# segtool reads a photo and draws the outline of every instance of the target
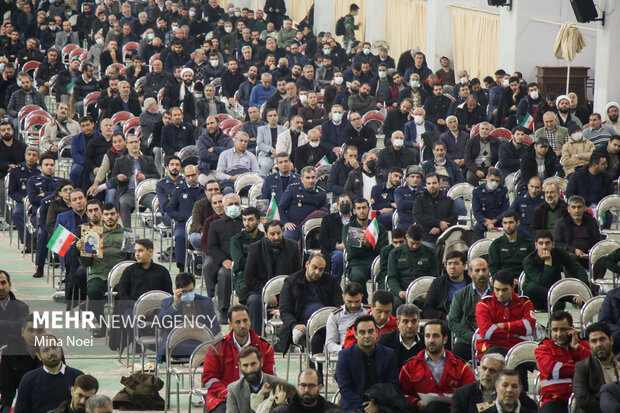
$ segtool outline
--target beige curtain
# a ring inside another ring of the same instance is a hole
[[[386,39],[389,43],[390,47],[389,53],[396,61],[403,51],[410,50],[413,46],[417,46],[425,53],[426,39],[426,22],[427,2],[415,0],[387,0],[386,26],[387,28]]]
[[[497,70],[499,47],[499,15],[481,11],[464,9],[452,6],[452,23],[454,56],[453,60],[455,70],[464,69],[468,71],[470,78],[477,77],[481,79],[487,75],[491,75]]]
[[[338,19],[344,16],[349,13],[349,8],[352,3],[357,4],[360,8],[358,14],[355,19],[355,23],[361,27],[355,32],[357,40],[364,41],[365,37],[365,28],[364,24],[365,18],[365,0],[334,0],[334,26],[332,30],[332,35],[336,37],[336,39],[339,43],[343,44],[343,36],[335,36],[335,25]]]
[[[293,0],[286,2],[287,10],[287,15],[291,17],[295,22],[299,22],[305,18],[308,11],[312,6],[314,4],[314,0]]]

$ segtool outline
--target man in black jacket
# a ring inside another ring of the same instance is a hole
[[[572,195],[568,200],[568,214],[556,221],[554,233],[554,239],[558,247],[566,249],[570,253],[575,255],[584,268],[588,268],[588,255],[591,248],[602,239],[597,220],[590,215],[585,204],[585,200],[580,195]]]
[[[388,170],[394,167],[404,169],[411,165],[415,165],[419,164],[419,150],[412,148],[404,147],[404,135],[402,131],[396,130],[391,135],[390,141],[392,145],[386,145],[379,153],[378,160],[380,169]]]
[[[554,183],[549,183],[543,187],[544,192],[545,202],[536,207],[533,214],[532,221],[530,229],[530,233],[535,236],[537,231],[542,230],[546,230],[553,232],[555,228],[556,221],[568,214],[566,202],[560,198],[560,188]]]
[[[376,134],[370,125],[364,125],[362,121],[362,115],[357,112],[350,112],[349,115],[350,124],[345,129],[343,133],[343,139],[345,144],[350,145],[355,145],[358,149],[359,153],[364,153],[375,148],[377,143]]]
[[[406,98],[400,103],[399,110],[389,110],[385,119],[383,130],[385,136],[391,136],[394,131],[404,131],[405,123],[409,122],[412,118],[413,108],[413,103],[410,98]]]
[[[525,188],[530,179],[534,176],[539,176],[541,180],[558,175],[563,177],[564,173],[563,169],[559,164],[558,159],[554,151],[550,149],[547,138],[536,138],[533,145],[530,146],[521,160],[520,166],[521,174],[518,185],[519,191]],[[540,176],[538,166],[538,162],[544,163],[544,176]]]
[[[452,413],[478,413],[495,405],[496,393],[495,384],[499,377],[499,372],[506,368],[504,358],[501,354],[495,353],[484,354],[480,362],[479,372],[479,380],[461,387],[454,391],[452,402]],[[519,396],[519,401],[523,407],[537,411],[537,404],[529,397],[525,391],[522,391]]]
[[[358,152],[357,148],[353,145],[345,145],[343,152],[342,157],[335,162],[331,167],[327,185],[327,190],[335,195],[341,195],[344,191],[344,187],[350,172],[359,167]]]
[[[29,312],[29,306],[21,300],[16,299],[15,295],[11,291],[11,283],[9,274],[5,270],[0,270],[0,328],[4,333],[0,339],[0,347],[6,344],[10,335],[18,335],[21,327]]]
[[[326,267],[326,270],[337,276],[343,275],[343,261],[344,245],[342,242],[342,229],[344,225],[348,223],[351,218],[352,206],[352,201],[349,196],[345,194],[341,194],[338,198],[338,211],[324,216],[322,220],[319,235],[319,240],[321,247],[321,252],[325,257],[329,257]]]
[[[279,220],[271,220],[264,223],[265,237],[261,240],[249,246],[244,273],[245,287],[239,298],[241,302],[246,302],[250,312],[250,318],[252,322],[252,330],[259,332],[262,328],[262,312],[261,293],[266,282],[278,275],[290,275],[301,268],[301,259],[297,243],[283,237],[283,226]],[[269,307],[277,307],[278,303],[275,297],[269,303]]]
[[[297,394],[287,403],[272,409],[271,412],[278,413],[312,412],[321,413],[343,413],[341,407],[329,402],[320,395],[323,386],[319,374],[316,370],[310,368],[302,371],[299,376],[298,381],[298,387]]]
[[[403,304],[398,307],[396,313],[398,324],[398,329],[391,332],[379,335],[378,343],[394,350],[397,361],[398,368],[401,369],[408,359],[416,356],[421,351],[425,349],[424,336],[419,332],[420,316],[420,310],[415,304]]]
[[[424,242],[432,248],[436,247],[435,243],[440,234],[445,231],[451,226],[456,224],[458,218],[458,214],[454,207],[454,201],[450,198],[443,194],[440,190],[439,176],[435,173],[431,173],[425,176],[426,189],[423,194],[418,195],[414,201],[413,210],[413,214],[415,222],[423,226],[426,232],[424,236]]]
[[[241,201],[239,195],[234,193],[230,193],[224,196],[223,201],[225,209],[225,216],[212,222],[209,226],[208,235],[208,253],[205,263],[207,270],[207,276],[213,280],[213,285],[217,285],[218,308],[221,322],[227,323],[228,318],[228,309],[230,305],[230,300],[232,284],[232,276],[231,271],[232,265],[232,261],[230,253],[230,241],[232,237],[243,229],[243,222],[241,218]]]
[[[479,134],[470,139],[466,144],[465,153],[465,164],[467,171],[466,176],[467,182],[477,187],[480,181],[485,179],[488,168],[494,166],[497,162],[500,142],[497,138],[490,136],[492,126],[487,122],[483,122],[480,126]]]
[[[423,314],[424,318],[446,320],[448,315],[453,298],[453,292],[471,285],[472,281],[470,277],[465,270],[466,258],[465,254],[459,251],[452,251],[446,255],[445,267],[447,273],[435,279],[432,283],[428,291],[424,305]]]
[[[587,206],[596,205],[604,197],[610,195],[614,192],[614,181],[617,177],[612,178],[606,173],[608,166],[608,159],[604,153],[595,151],[590,157],[589,164],[576,169],[570,178],[566,190],[567,196],[576,195],[582,196],[585,200]],[[606,221],[610,225],[611,219]]]
[[[280,315],[284,325],[280,331],[280,345],[282,351],[286,351],[291,343],[302,344],[310,349],[312,354],[322,352],[325,341],[325,328],[321,329],[314,334],[311,343],[305,343],[305,333],[308,321],[315,311],[328,306],[338,307],[343,304],[342,291],[340,287],[340,277],[324,272],[326,264],[326,258],[320,253],[312,253],[306,262],[305,268],[290,275],[284,283],[280,296]]]
[[[128,134],[126,143],[128,151],[128,155],[117,159],[111,173],[110,183],[117,188],[117,196],[120,207],[120,213],[122,222],[124,227],[131,227],[131,213],[135,206],[135,190],[138,184],[146,179],[154,178],[157,179],[160,177],[153,159],[154,158],[140,154],[140,141],[138,137],[132,134]],[[136,160],[138,161],[138,169],[135,165]]]
[[[362,157],[362,165],[350,172],[344,186],[344,193],[348,195],[353,201],[361,197],[370,200],[370,195],[372,188],[376,185],[385,183],[387,178],[387,173],[378,167],[378,162],[376,154],[373,151],[364,153]],[[364,176],[371,179],[368,179],[365,186],[364,180]]]
[[[35,338],[40,337],[45,333],[45,329],[40,326],[34,329],[33,322],[33,316],[31,313],[23,322],[21,329],[21,334],[9,337],[8,344],[3,351],[0,363],[0,393],[1,397],[0,402],[0,410],[4,412],[4,409],[10,409],[13,400],[17,389],[22,378],[27,372],[42,366],[41,361],[36,357],[35,344]]]
[[[589,357],[576,363],[573,379],[573,393],[575,397],[577,408],[575,413],[601,413],[600,400],[600,394],[601,388],[604,384],[616,382],[616,379],[612,380],[610,375],[606,373],[611,371],[613,373],[618,362],[618,356],[614,355],[613,350],[612,334],[610,328],[606,322],[597,322],[588,326],[586,330],[586,335],[592,355]]]

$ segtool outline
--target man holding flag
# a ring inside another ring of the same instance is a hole
[[[308,133],[308,143],[297,147],[295,156],[296,162],[296,169],[299,171],[306,166],[312,166],[319,167],[325,164],[330,164],[336,161],[336,155],[326,146],[320,142],[320,131],[316,129],[311,129]]]
[[[531,131],[534,129],[534,115],[540,103],[544,102],[544,99],[539,92],[537,83],[528,83],[528,95],[520,100],[517,107],[517,124]]]
[[[342,237],[347,255],[347,279],[351,282],[356,282],[364,286],[371,276],[371,265],[374,259],[379,255],[382,248],[388,244],[388,238],[387,231],[384,226],[379,223],[376,218],[369,222],[369,215],[370,209],[368,201],[363,198],[359,198],[354,201],[353,207],[354,217],[344,226]],[[361,246],[354,246],[349,240],[350,235],[356,232],[355,228],[360,229],[365,232],[361,235]],[[363,301],[367,303],[367,292],[364,288]]]

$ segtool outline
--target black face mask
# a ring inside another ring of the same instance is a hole
[[[373,159],[370,159],[366,164],[368,170],[372,172],[374,172],[374,171],[377,166],[377,160]]]
[[[341,204],[339,209],[342,214],[347,215],[351,212],[352,207],[350,203],[343,203],[345,204]]]

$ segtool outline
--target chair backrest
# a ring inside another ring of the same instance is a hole
[[[138,317],[139,316],[153,314],[153,312],[161,308],[161,302],[163,299],[172,296],[167,292],[159,290],[153,290],[144,293],[138,298],[134,304],[134,316]],[[135,325],[137,326],[137,322]]]
[[[128,261],[123,261],[115,265],[110,271],[108,275],[108,285],[111,290],[113,290],[119,282],[123,272],[127,267],[137,262],[132,260],[126,260]]]
[[[606,239],[600,241],[593,246],[590,250],[588,255],[589,265],[589,270],[590,280],[593,281],[594,279],[594,266],[602,259],[613,252],[620,247],[620,243],[614,240],[610,239]]]
[[[427,293],[432,283],[435,279],[435,277],[429,276],[423,276],[418,278],[411,282],[407,288],[406,295],[406,302],[409,304],[413,304],[416,299],[423,295]]]
[[[278,275],[267,281],[264,286],[262,290],[262,296],[263,304],[266,305],[270,299],[274,297],[279,294],[288,275]]]
[[[226,119],[220,122],[220,127],[222,130],[227,129],[229,129],[241,124],[241,123],[239,120],[230,118],[228,119]]]
[[[600,295],[592,298],[585,303],[581,310],[580,315],[580,324],[581,328],[582,336],[585,337],[585,331],[588,325],[593,323],[599,312],[602,306],[605,296]]]
[[[127,120],[123,126],[123,133],[126,134],[131,129],[136,128],[140,126],[140,119],[139,117],[135,117]]]
[[[156,186],[159,180],[152,178],[146,179],[140,182],[137,186],[135,190],[135,196],[136,202],[139,202],[144,195],[150,193],[156,193]]]
[[[483,257],[484,255],[488,255],[489,248],[493,240],[489,239],[480,239],[472,244],[468,251],[468,263],[471,264],[471,261],[477,258]]]
[[[219,114],[215,115],[217,119],[221,122],[222,122],[228,119],[232,119],[232,118],[229,114],[221,113],[223,114]]]
[[[451,187],[447,192],[447,196],[453,199],[458,199],[456,198],[462,197],[468,199],[472,199],[473,195],[474,186],[468,183],[460,183]]]
[[[169,365],[169,361],[173,359],[172,352],[177,345],[183,341],[191,339],[200,341],[202,343],[212,343],[215,338],[211,330],[206,327],[187,327],[182,325],[173,328],[166,339],[165,351],[167,364]]]
[[[556,185],[557,185],[560,190],[560,191],[565,192],[567,187],[568,182],[569,181],[565,179],[560,177],[547,177],[543,182],[543,188],[548,184],[552,183]]]
[[[513,346],[508,352],[505,359],[506,361],[506,369],[514,369],[523,363],[528,362],[536,362],[535,351],[538,346],[538,343],[534,341],[523,341]]]
[[[620,195],[613,195],[609,195],[600,200],[596,208],[596,213],[598,221],[602,226],[602,218],[605,212],[613,208],[620,209]]]
[[[111,119],[114,124],[119,123],[117,122],[125,121],[129,119],[134,118],[134,115],[131,113],[126,111],[122,111],[114,114]]]
[[[548,292],[547,298],[548,306],[548,313],[550,314],[555,303],[562,298],[572,296],[576,296],[585,301],[589,300],[592,296],[591,290],[586,284],[579,280],[574,278],[565,278],[560,280],[559,280],[552,285]]]
[[[253,206],[254,205],[254,201],[261,195],[262,190],[263,182],[258,182],[251,186],[251,187],[248,193],[248,201],[249,205]]]
[[[181,149],[178,154],[180,159],[181,159],[182,163],[189,158],[192,157],[198,156],[198,152],[197,147],[196,145],[190,145]]]
[[[371,268],[371,274],[374,280],[375,278],[379,276],[381,266],[380,255],[379,255],[372,261]]]
[[[40,106],[36,105],[26,105],[19,110],[18,115],[18,119],[20,123],[28,114],[34,111],[39,110],[43,110]]]
[[[242,189],[260,182],[262,182],[265,180],[258,173],[252,172],[245,172],[240,175],[234,182],[234,192],[238,194],[240,193]]]
[[[310,339],[315,335],[317,331],[326,326],[329,315],[332,314],[336,307],[328,306],[315,311],[308,320],[307,324],[306,331]]]
[[[518,284],[520,292],[521,293],[523,293],[523,289],[525,281],[525,271],[522,271],[519,276],[518,279]]]
[[[515,183],[514,178],[516,174],[516,172],[512,172],[505,177],[504,183],[508,191],[508,193],[514,193],[515,191]]]
[[[66,149],[70,149],[72,141],[72,136],[65,136],[67,137],[62,138],[58,146],[58,153],[60,158],[61,158],[65,157],[70,158],[65,152]]]

